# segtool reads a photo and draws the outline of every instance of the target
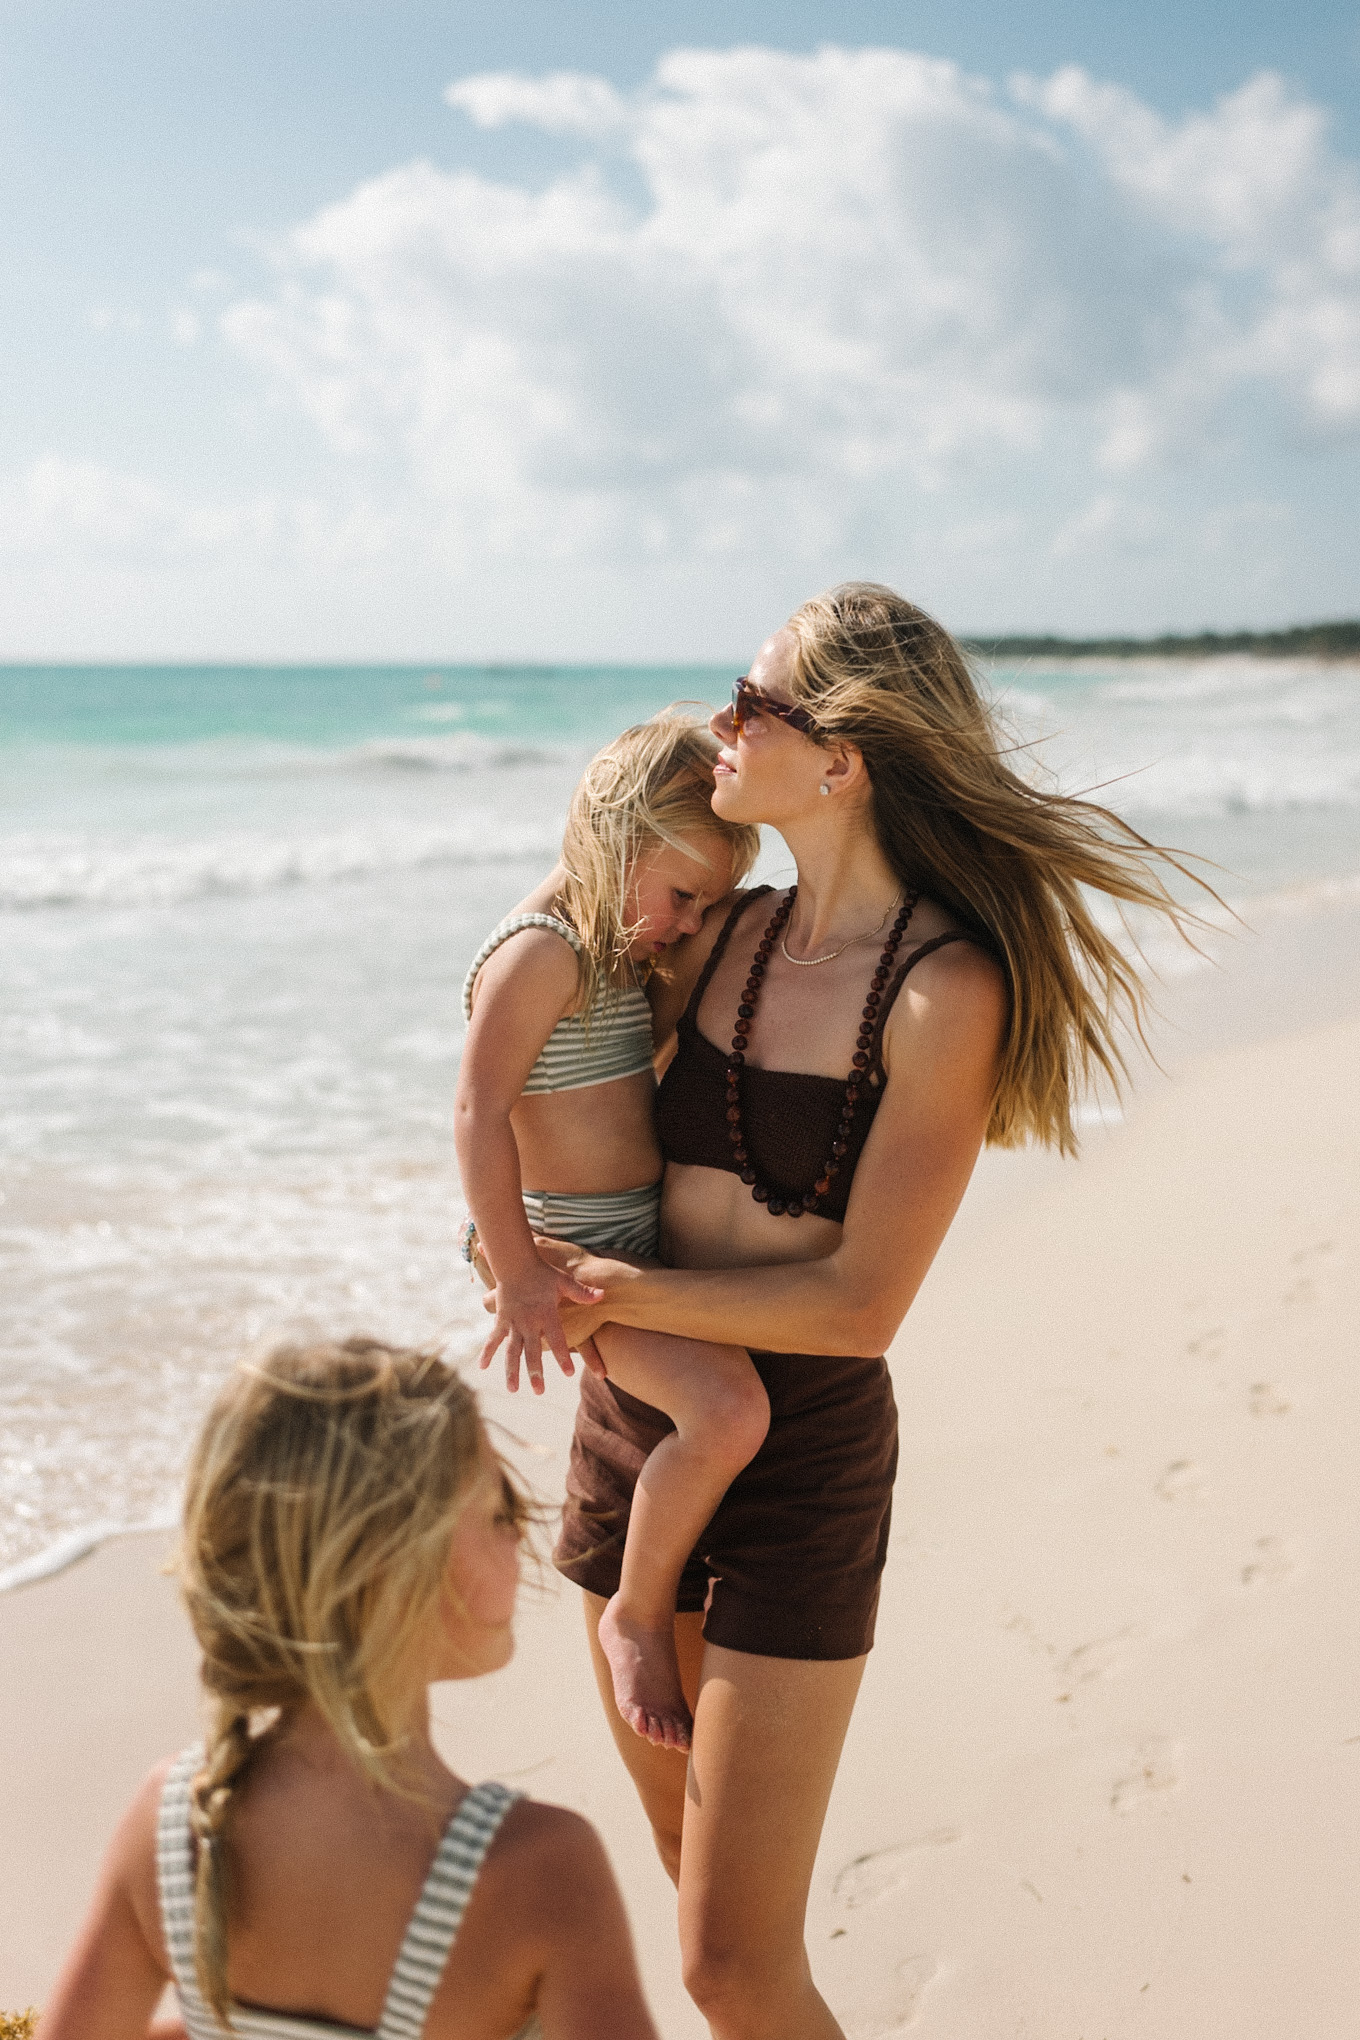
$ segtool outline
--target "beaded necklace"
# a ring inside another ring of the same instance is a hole
[[[920,895],[909,891],[904,897],[867,992],[838,1129],[828,1157],[808,1194],[784,1199],[759,1180],[745,1143],[741,1104],[741,1078],[749,1036],[769,958],[792,913],[798,892],[795,885],[775,912],[755,952],[738,1008],[727,1066],[726,1113],[728,1132],[741,1181],[750,1188],[754,1200],[765,1205],[772,1215],[799,1216],[817,1211],[848,1150],[848,1134],[869,1062],[869,1049],[892,962]]]

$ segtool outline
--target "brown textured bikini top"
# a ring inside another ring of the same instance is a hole
[[[726,1096],[727,1053],[700,1032],[696,1016],[705,992],[740,917],[753,901],[775,890],[765,885],[745,895],[731,910],[678,1024],[678,1047],[657,1092],[655,1121],[666,1161],[738,1172],[728,1131]],[[761,1068],[747,1061],[741,1077],[744,1140],[759,1178],[783,1198],[806,1195],[840,1132],[840,1116],[846,1093],[845,1079]],[[840,1170],[820,1204],[821,1215],[843,1223],[853,1176],[879,1104],[886,1075],[882,1060],[882,1032],[905,978],[923,957],[952,942],[978,939],[956,930],[918,945],[897,970],[885,992],[869,1049],[870,1063],[864,1075]],[[847,1069],[853,1044],[848,1035]]]

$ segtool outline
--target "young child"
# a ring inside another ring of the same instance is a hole
[[[759,844],[755,829],[722,823],[710,808],[717,743],[703,726],[668,710],[614,740],[590,764],[571,802],[553,912],[515,913],[494,930],[473,961],[463,994],[469,1022],[455,1101],[459,1163],[472,1220],[465,1252],[487,1262],[497,1318],[482,1363],[507,1339],[507,1382],[516,1388],[522,1356],[535,1392],[542,1392],[542,1348],[549,1347],[565,1373],[574,1371],[558,1315],[559,1300],[594,1302],[599,1296],[546,1265],[534,1248],[535,1232],[611,1253],[656,1258],[662,1161],[653,1124],[653,1037],[644,983],[668,944],[699,931],[705,909],[749,872]],[[624,1545],[621,1582],[598,1627],[621,1717],[657,1746],[686,1749],[692,1725],[673,1643],[676,1593],[686,1558],[731,1480],[755,1454],[769,1425],[768,1398],[746,1350],[611,1326],[601,1333],[611,1382],[666,1414],[677,1428],[652,1451],[639,1478]]]
[[[282,1349],[233,1375],[207,1420],[189,1472],[180,1572],[211,1709],[206,1743],[156,1767],[113,1839],[87,1920],[38,2028],[38,2040],[220,2040],[225,2029],[259,2040],[508,2040],[657,2040],[640,1992],[622,1901],[595,1831],[581,1818],[490,1783],[469,1787],[444,1767],[429,1738],[428,1683],[477,1677],[508,1662],[525,1509],[486,1439],[471,1390],[435,1356],[353,1338],[341,1344]],[[182,2023],[152,2018],[169,1979],[178,1989]]]

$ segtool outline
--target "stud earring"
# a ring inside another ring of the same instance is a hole
[[[819,793],[822,795],[829,795],[830,790],[828,785],[826,783],[822,783],[819,787]]]

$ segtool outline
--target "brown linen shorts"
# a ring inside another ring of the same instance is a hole
[[[896,1405],[885,1359],[753,1352],[751,1356],[770,1399],[771,1425],[760,1451],[729,1487],[686,1564],[677,1597],[677,1612],[704,1612],[704,1638],[734,1651],[795,1660],[843,1660],[864,1655],[872,1646],[881,1575],[885,1563],[898,1449]],[[566,1577],[606,1599],[617,1590],[634,1483],[647,1455],[675,1427],[664,1414],[590,1374],[584,1374],[567,1479],[567,1495],[554,1563]]]

